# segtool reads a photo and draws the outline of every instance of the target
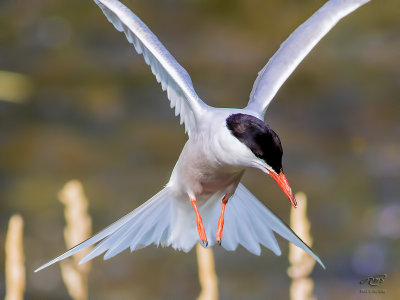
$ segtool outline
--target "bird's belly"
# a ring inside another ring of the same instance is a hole
[[[220,143],[205,141],[205,139],[201,139],[193,141],[189,140],[185,145],[172,174],[170,184],[175,186],[178,191],[193,196],[205,196],[219,192],[227,194],[233,194],[244,172],[245,167],[232,164],[224,159],[224,149],[217,148]]]
[[[197,179],[198,183],[201,185],[202,193],[214,193],[225,189],[229,186],[235,183],[240,173],[232,173],[216,172],[218,171],[211,172],[208,170],[204,172],[200,172]]]
[[[201,164],[193,164],[187,165],[183,173],[184,177],[186,178],[189,185],[189,190],[193,192],[197,196],[213,194],[217,192],[229,193],[233,193],[237,185],[241,178],[243,173],[243,169],[233,169],[226,166],[216,166],[212,164],[208,164],[203,161]]]

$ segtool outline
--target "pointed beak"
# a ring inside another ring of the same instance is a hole
[[[297,202],[294,196],[291,188],[283,172],[282,170],[279,174],[278,174],[272,171],[269,171],[269,175],[275,180],[282,190],[284,192],[291,202],[294,208],[295,207],[296,209],[297,205]]]

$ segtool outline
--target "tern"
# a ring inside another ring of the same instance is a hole
[[[109,259],[128,248],[132,251],[152,244],[166,246],[187,252],[199,241],[206,248],[218,243],[227,250],[235,250],[239,244],[252,253],[260,256],[262,245],[271,250],[277,255],[281,254],[274,232],[306,251],[323,267],[323,263],[313,251],[278,217],[239,182],[247,168],[256,168],[269,175],[274,179],[295,208],[297,203],[283,170],[282,163],[283,150],[279,137],[264,121],[264,115],[271,101],[281,86],[304,58],[338,21],[370,0],[332,0],[327,2],[291,34],[259,73],[253,86],[247,106],[243,109],[211,107],[202,101],[196,93],[189,75],[144,23],[130,10],[118,0],[94,0],[117,30],[124,33],[137,52],[142,55],[168,97],[171,106],[184,124],[188,139],[172,172],[171,178],[165,187],[148,201],[92,237],[35,270],[43,269],[92,245],[97,244],[79,263],[84,263],[106,252],[103,259]]]

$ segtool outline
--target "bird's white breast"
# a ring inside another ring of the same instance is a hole
[[[180,193],[196,197],[212,194],[219,191],[226,193],[233,193],[242,176],[245,169],[254,157],[253,153],[247,147],[231,134],[226,125],[226,118],[233,113],[241,112],[241,110],[232,110],[223,109],[210,112],[199,126],[196,134],[191,136],[185,145],[172,173],[169,185],[173,185]]]

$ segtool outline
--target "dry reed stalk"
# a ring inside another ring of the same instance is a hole
[[[315,264],[315,260],[308,254],[290,242],[289,247],[289,259],[290,265],[288,269],[288,274],[292,279],[292,283],[290,287],[290,300],[303,300],[316,299],[313,295],[314,281],[307,277],[310,275]],[[299,205],[296,209],[292,207],[290,217],[290,226],[292,229],[307,245],[312,246],[312,238],[310,234],[310,223],[306,215],[307,205],[307,199],[305,193],[297,193],[295,196]]]
[[[0,100],[2,100],[17,103],[21,103],[29,99],[33,92],[33,85],[31,80],[28,76],[18,73],[8,71],[0,70]]]
[[[88,213],[88,200],[84,193],[82,185],[79,181],[73,180],[66,183],[62,190],[58,194],[59,200],[64,204],[65,208],[64,213],[66,222],[66,226],[64,230],[64,237],[66,245],[68,249],[83,241],[91,236],[91,219]],[[87,248],[74,255],[72,259],[65,260],[60,263],[62,276],[64,282],[70,296],[76,300],[83,300],[88,299],[88,274],[90,270],[90,263],[86,263],[82,265],[78,265],[79,261],[89,252],[91,248]]]
[[[25,268],[24,261],[25,261],[23,249],[23,218],[19,215],[14,215],[10,218],[5,245],[5,255],[6,259],[5,264],[6,290],[5,300],[16,300],[23,299],[26,281],[25,276]]]
[[[201,288],[201,292],[197,300],[218,300],[218,279],[216,274],[215,267],[213,252],[212,248],[205,248],[198,243],[197,242],[196,249],[198,266],[199,278]]]

